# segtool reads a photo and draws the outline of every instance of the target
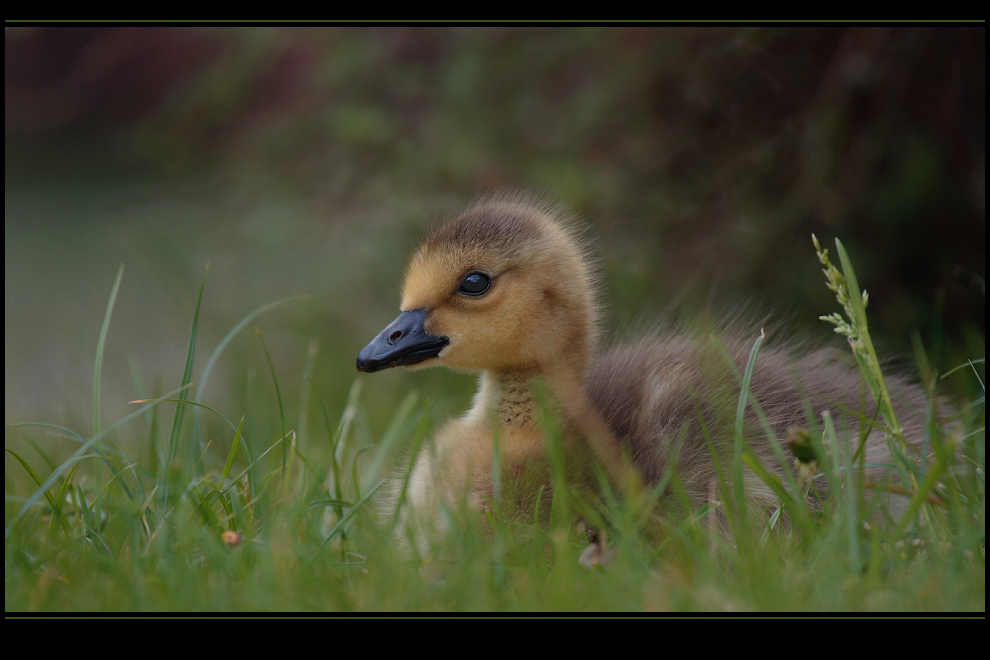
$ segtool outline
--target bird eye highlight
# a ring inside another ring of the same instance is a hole
[[[480,295],[486,292],[489,288],[491,284],[491,278],[483,272],[477,271],[472,271],[463,277],[458,288],[458,293],[474,296]]]

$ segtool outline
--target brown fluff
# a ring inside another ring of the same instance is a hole
[[[626,440],[634,464],[642,471],[645,483],[656,483],[669,466],[671,454],[675,452],[677,474],[694,507],[710,499],[717,477],[710,447],[702,429],[702,420],[725,473],[730,470],[735,434],[736,407],[740,393],[739,374],[743,373],[759,329],[753,327],[745,340],[725,328],[713,333],[678,332],[658,334],[603,353],[592,364],[586,386],[589,397],[617,437]],[[760,348],[749,388],[775,438],[771,440],[751,406],[747,408],[743,432],[746,444],[769,470],[782,474],[778,453],[773,450],[772,441],[792,461],[792,457],[784,442],[789,430],[822,426],[822,413],[828,411],[836,425],[838,435],[856,449],[861,428],[869,427],[877,409],[847,355],[835,350],[800,351],[798,346],[783,347],[770,345]],[[921,389],[894,375],[886,380],[900,414],[904,436],[916,445],[923,433],[925,398]],[[864,447],[867,479],[882,491],[884,482],[893,477],[892,460],[878,420]],[[748,469],[743,473],[749,510],[769,508],[778,497]],[[822,495],[828,492],[823,481],[815,484]],[[728,366],[726,353],[737,367],[735,371]],[[886,502],[902,509],[905,502]],[[725,519],[717,518],[718,523],[724,530]]]
[[[425,310],[424,330],[431,336],[449,338],[449,344],[414,368],[438,365],[480,373],[479,388],[469,412],[445,424],[415,461],[408,485],[405,520],[443,529],[442,509],[465,496],[474,507],[485,508],[500,496],[525,512],[532,512],[538,499],[549,502],[548,448],[535,395],[541,382],[562,424],[565,454],[575,483],[595,484],[594,465],[602,466],[614,485],[627,488],[658,483],[675,454],[678,477],[695,507],[711,498],[717,474],[701,420],[728,477],[740,381],[724,359],[727,352],[741,374],[760,327],[724,328],[714,332],[661,331],[597,354],[599,313],[593,264],[571,218],[541,198],[514,192],[485,195],[429,235],[412,257],[406,273],[401,311]],[[840,426],[859,426],[862,390],[857,372],[827,351],[810,352],[769,346],[760,351],[750,389],[780,442],[791,426],[807,427],[806,403],[817,417],[827,408]],[[767,468],[780,472],[779,462],[764,431],[750,410],[744,432],[748,444]],[[776,497],[749,469],[744,477],[750,508],[769,506]],[[479,271],[491,277],[491,287],[482,295],[465,295],[457,288],[466,274]],[[918,407],[923,401],[920,390],[894,378],[890,383],[896,399]],[[875,432],[866,445],[868,463],[890,463],[883,436]],[[902,421],[907,437],[920,436],[921,415],[915,410]],[[492,459],[497,445],[501,471],[493,476]],[[873,401],[867,393],[866,419],[874,414]],[[874,467],[870,478],[880,479],[887,470]]]

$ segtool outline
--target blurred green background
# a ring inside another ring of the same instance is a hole
[[[816,317],[838,309],[821,275],[809,236],[814,231],[827,247],[840,237],[853,258],[861,284],[870,291],[870,320],[885,352],[911,364],[911,333],[918,332],[942,372],[985,351],[985,30],[982,24],[957,27],[316,27],[5,27],[5,421],[46,421],[89,430],[94,354],[113,280],[122,262],[126,269],[109,332],[103,374],[103,420],[125,415],[128,400],[178,387],[197,288],[208,263],[195,374],[233,324],[262,304],[304,292],[311,298],[273,310],[259,320],[286,399],[298,401],[308,345],[319,345],[314,382],[335,418],[355,377],[355,355],[396,313],[405,257],[425,228],[482,192],[502,186],[542,190],[587,219],[603,268],[612,329],[645,324],[667,310],[688,315],[748,302],[789,321],[797,332],[826,340],[832,331]],[[397,370],[374,375],[364,383],[365,424],[375,433],[407,392],[416,389],[451,411],[467,405],[473,386],[470,376]],[[203,401],[237,416],[272,385],[258,336],[249,328],[226,351]]]

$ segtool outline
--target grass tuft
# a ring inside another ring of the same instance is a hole
[[[257,307],[226,333],[210,355],[191,397],[198,322],[206,274],[196,299],[180,387],[169,392],[139,393],[134,410],[101,429],[98,421],[99,379],[107,330],[122,270],[111,293],[94,369],[94,428],[91,436],[49,423],[8,424],[7,439],[20,438],[38,454],[6,448],[24,477],[5,479],[5,604],[7,612],[425,611],[677,611],[681,612],[808,611],[985,611],[985,396],[963,405],[947,425],[935,387],[951,372],[966,372],[984,392],[984,360],[974,357],[939,378],[918,342],[915,351],[930,407],[922,461],[901,448],[895,408],[889,403],[855,429],[838,428],[829,416],[813,420],[786,438],[768,438],[785,470],[780,477],[759,461],[743,440],[748,415],[772,436],[768,422],[750,390],[763,337],[756,338],[743,373],[730,363],[739,385],[732,450],[721,454],[699,415],[716,469],[708,502],[696,507],[689,501],[676,470],[668,467],[658,486],[633,502],[610,488],[601,472],[598,493],[567,480],[571,469],[560,423],[549,406],[540,406],[541,422],[550,440],[546,484],[522,515],[496,501],[483,518],[470,507],[441,507],[436,520],[446,533],[396,537],[415,460],[426,450],[445,406],[410,391],[375,439],[369,429],[360,376],[338,400],[330,399],[312,379],[323,367],[314,341],[300,348],[300,391],[282,387],[275,378],[277,362],[262,339],[251,349],[266,365],[276,387],[260,389],[250,366],[213,388],[246,393],[235,403],[212,402],[204,385],[224,350],[246,325],[298,297]],[[837,241],[841,271],[815,241],[819,257],[844,314],[825,317],[849,341],[871,396],[884,401],[886,385],[866,325],[866,304],[845,251]],[[865,483],[863,441],[874,427],[884,428],[898,454],[904,478],[894,489],[908,500],[903,512],[886,508],[888,492]],[[765,511],[746,510],[746,478],[764,482],[778,499]],[[389,489],[395,505],[384,516],[375,500]],[[159,428],[159,411],[175,406],[170,428]],[[825,496],[815,490],[814,476],[830,484]],[[194,423],[183,423],[184,408],[194,411]],[[55,458],[66,444],[72,449],[65,460]],[[715,521],[724,519],[732,530],[726,534]]]

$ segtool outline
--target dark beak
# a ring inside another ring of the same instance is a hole
[[[449,342],[448,337],[437,337],[427,334],[424,328],[426,309],[421,308],[403,312],[360,352],[357,358],[357,370],[363,372],[374,372],[397,366],[415,364],[436,356]]]

